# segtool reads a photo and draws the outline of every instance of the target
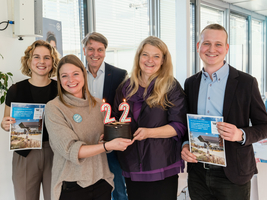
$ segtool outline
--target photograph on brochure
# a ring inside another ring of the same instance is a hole
[[[197,158],[198,162],[200,162],[215,165],[224,166],[225,168],[226,164],[225,147],[224,140],[221,138],[216,125],[217,122],[223,122],[223,117],[219,116],[211,116],[201,115],[187,114],[188,131],[189,137],[189,142],[190,150]]]
[[[16,122],[10,125],[10,133],[9,150],[13,151],[14,150],[37,149],[41,149],[42,147],[43,124],[45,104],[36,104],[16,103],[11,103],[11,111],[10,116],[15,118]]]

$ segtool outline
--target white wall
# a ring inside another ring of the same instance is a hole
[[[14,83],[21,80],[27,78],[21,74],[20,69],[20,58],[24,53],[25,49],[36,39],[32,37],[28,38],[24,38],[24,40],[20,42],[17,38],[13,38],[12,33],[12,25],[8,25],[10,26],[5,30],[0,32],[0,54],[3,54],[4,59],[0,58],[0,72],[10,72],[14,74],[13,81]],[[10,200],[14,200],[13,187],[11,174],[12,166],[11,164],[12,160],[12,153],[8,149],[8,142],[9,140],[8,133],[0,129],[0,190],[0,199]],[[9,20],[13,19],[10,6],[10,0],[0,0],[0,22]],[[4,111],[4,105],[0,105],[0,118],[2,122],[2,118]],[[1,29],[5,27],[2,23],[0,26]]]
[[[258,192],[259,200],[263,200],[266,199],[267,195],[266,184],[267,186],[267,164],[265,163],[257,163],[258,173]]]

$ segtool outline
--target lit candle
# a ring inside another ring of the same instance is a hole
[[[125,99],[124,98],[124,102],[122,102],[119,106],[119,111],[124,111],[122,115],[121,116],[119,121],[122,122],[131,122],[131,118],[129,117],[128,116],[130,108],[129,104],[127,103]]]
[[[111,113],[111,108],[110,104],[104,102],[106,101],[103,99],[104,104],[102,104],[101,108],[101,112],[106,111],[106,113],[104,119],[104,124],[106,124],[111,123],[115,121],[115,117],[111,118],[110,119]]]

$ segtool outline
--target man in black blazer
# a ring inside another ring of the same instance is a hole
[[[90,92],[93,96],[101,99],[105,99],[105,102],[109,103],[112,108],[116,91],[116,90],[119,85],[124,79],[127,74],[127,71],[122,69],[117,68],[104,62],[105,54],[108,43],[106,37],[101,34],[96,32],[93,32],[86,35],[82,41],[84,54],[86,57],[87,62],[88,86]],[[128,199],[126,194],[125,181],[118,161],[115,152],[112,152],[107,154],[110,170],[114,175],[114,180],[115,188],[112,194],[112,199],[117,200],[126,200]]]
[[[230,66],[224,60],[229,48],[227,41],[227,32],[223,27],[217,24],[211,24],[204,28],[200,36],[200,40],[197,44],[197,50],[203,62],[204,67],[202,71],[188,78],[185,82],[185,92],[187,96],[189,108],[189,113],[194,114],[220,116],[224,116],[224,122],[217,123],[217,128],[221,136],[225,140],[226,162],[226,167],[198,163],[195,156],[189,150],[189,146],[185,141],[182,151],[182,158],[188,162],[188,183],[189,193],[192,200],[226,199],[229,200],[250,200],[250,181],[252,177],[257,171],[252,143],[256,142],[267,137],[267,115],[265,109],[258,87],[257,80],[253,77]]]

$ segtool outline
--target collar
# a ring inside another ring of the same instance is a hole
[[[219,80],[217,81],[219,81],[223,79],[224,77],[229,75],[229,66],[227,62],[225,61],[224,60],[224,65],[218,70],[212,74],[213,81]],[[210,78],[208,73],[206,72],[205,71],[203,66],[202,71],[202,79],[203,77],[205,81],[206,79]]]
[[[138,91],[132,96],[131,96],[129,100],[135,102],[142,102],[146,100],[150,95],[153,89],[154,89],[154,85],[156,80],[156,78],[152,80],[147,88],[147,93],[144,99],[143,93],[144,95],[145,88],[144,88],[139,85]],[[122,89],[122,94],[123,92],[124,97],[128,97],[126,96],[130,93],[130,89],[129,91],[128,87],[130,83],[130,79],[128,79],[124,85]]]
[[[85,92],[85,99],[76,97],[71,94],[70,94],[66,92],[67,93],[63,94],[63,98],[66,102],[68,104],[75,107],[75,106],[78,107],[84,107],[89,106],[89,102],[86,94]]]
[[[99,75],[99,72],[104,73],[105,71],[105,62],[103,61],[101,65],[100,66],[100,67],[97,72],[97,75]],[[92,74],[91,73],[89,70],[88,63],[87,66],[85,68],[88,74]]]

